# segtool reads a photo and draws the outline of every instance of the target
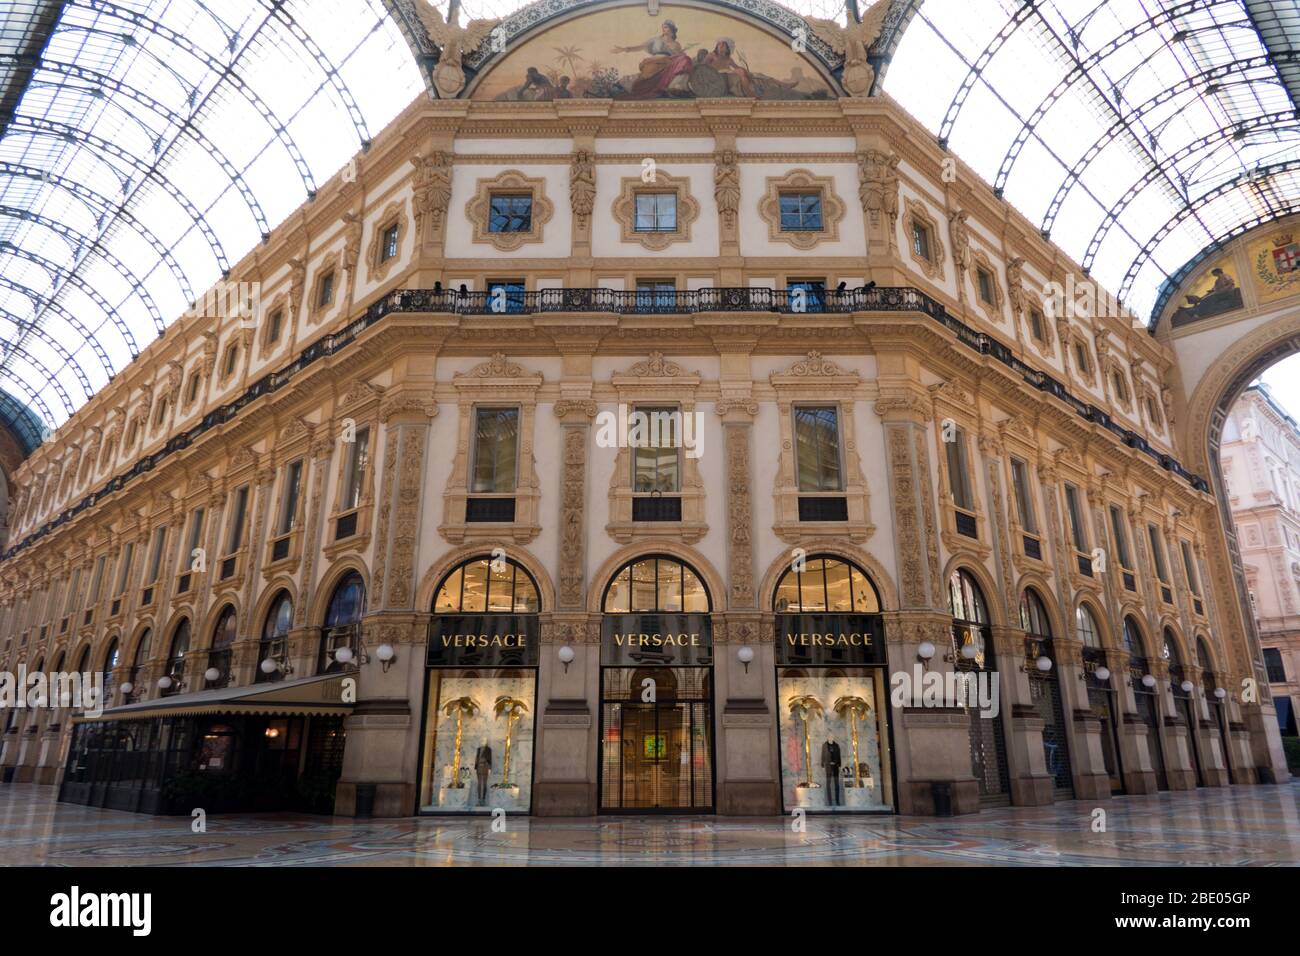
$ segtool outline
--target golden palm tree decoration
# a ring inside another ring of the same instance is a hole
[[[556,58],[565,67],[569,70],[570,74],[576,75],[578,71],[578,63],[585,59],[581,54],[581,48],[574,46],[566,46],[553,48],[558,55]]]
[[[802,695],[792,698],[789,702],[789,710],[792,716],[797,717],[803,722],[804,734],[805,768],[806,781],[800,786],[811,788],[818,786],[812,779],[810,723],[811,718],[824,712],[823,704],[813,695]]]
[[[854,786],[860,788],[862,784],[859,757],[859,747],[858,720],[865,720],[870,710],[869,702],[858,696],[844,696],[837,699],[833,706],[834,711],[846,719],[850,725],[852,754],[855,782]]]
[[[463,720],[465,716],[474,716],[480,709],[478,704],[472,697],[462,696],[447,702],[442,708],[448,716],[456,715],[456,731],[453,762],[454,776],[452,787],[458,789],[463,788],[460,771],[463,733]]]
[[[505,739],[502,788],[509,788],[510,761],[512,741],[512,731],[514,722],[527,712],[527,703],[522,700],[503,695],[497,698],[494,707],[495,715],[499,718],[505,715],[507,724]]]

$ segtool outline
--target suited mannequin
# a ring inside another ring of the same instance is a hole
[[[826,782],[826,798],[829,806],[834,806],[842,803],[840,772],[841,762],[841,753],[839,745],[831,738],[823,743],[821,754],[821,765],[825,772]]]
[[[485,740],[479,747],[476,752],[474,765],[477,777],[478,805],[483,805],[486,801],[489,775],[492,767],[493,756],[491,748]]]

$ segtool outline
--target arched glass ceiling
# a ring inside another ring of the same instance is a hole
[[[1297,4],[1225,0],[1042,0],[936,0],[917,9],[890,65],[884,88],[1100,282],[1139,314],[1150,313],[1167,278],[1207,247],[1300,207],[1300,133],[1292,84],[1300,59],[1293,40],[1300,32]]]
[[[383,0],[7,0],[0,8],[0,387],[53,427],[63,422],[355,153],[423,89],[419,68]]]
[[[505,18],[532,4],[515,0],[463,0],[459,4],[459,23],[463,26],[468,20]],[[812,16],[846,22],[846,0],[785,0],[778,4],[803,16]],[[434,0],[429,4],[435,8],[446,18],[450,0]],[[873,0],[847,0],[847,4],[856,4],[858,9],[865,11]],[[408,5],[413,6],[420,0],[410,0]],[[736,1],[736,5],[743,7],[744,3]]]

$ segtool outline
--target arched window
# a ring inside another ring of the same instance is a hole
[[[127,682],[130,686],[130,692],[124,691],[124,699],[133,699],[141,693],[139,682],[142,676],[142,670],[149,658],[151,651],[151,629],[146,629],[140,636],[132,663]]]
[[[647,557],[636,559],[623,566],[614,576],[606,589],[602,605],[605,613],[708,613],[711,609],[710,596],[698,574],[686,564],[670,557]]]
[[[191,635],[191,626],[189,618],[184,618],[176,628],[171,642],[163,678],[166,683],[159,685],[164,696],[177,693],[181,687],[184,677],[186,655],[189,651]]]
[[[1198,664],[1203,671],[1207,673],[1212,672],[1213,668],[1212,663],[1212,658],[1209,652],[1208,647],[1203,636],[1198,636],[1196,641],[1197,645],[1197,656]]]
[[[1145,650],[1140,628],[1131,616],[1124,619],[1123,639],[1125,650],[1134,658],[1145,662]]]
[[[950,611],[953,617],[953,639],[963,666],[983,669],[992,665],[988,627],[989,617],[984,597],[975,579],[965,569],[956,569],[949,578],[949,597]]]
[[[1021,627],[1031,636],[1046,641],[1050,641],[1053,635],[1049,616],[1039,594],[1033,588],[1028,588],[1023,592],[1020,604],[1020,613]]]
[[[103,659],[102,673],[102,699],[106,704],[111,701],[113,690],[113,674],[120,661],[120,647],[118,639],[114,637],[110,642]]]
[[[217,670],[218,676],[212,680],[206,673],[207,686],[212,687],[225,686],[230,683],[232,647],[236,639],[237,625],[237,615],[233,605],[227,605],[219,615],[214,631],[208,659],[208,671]]]
[[[1080,604],[1076,612],[1076,630],[1078,638],[1085,648],[1101,649],[1100,631],[1095,617],[1089,607],[1084,604]]]
[[[284,668],[287,658],[287,638],[293,622],[293,604],[288,592],[282,590],[273,600],[264,621],[259,646],[258,666],[255,675],[255,682],[279,681],[284,675]],[[268,668],[263,665],[270,660],[274,666]]]
[[[783,575],[775,590],[774,607],[775,612],[792,614],[817,612],[838,613],[877,613],[881,610],[878,594],[869,577],[855,565],[834,557],[817,557],[808,559],[800,566],[793,566]]]
[[[451,571],[444,579],[436,594],[432,612],[439,614],[499,613],[533,614],[539,612],[540,606],[538,587],[529,572],[519,564],[504,558],[493,560],[489,556],[469,559]]]
[[[334,588],[326,613],[322,632],[321,649],[318,661],[318,673],[328,673],[337,672],[356,657],[359,648],[360,622],[365,610],[365,586],[361,575],[355,570],[347,573]]]

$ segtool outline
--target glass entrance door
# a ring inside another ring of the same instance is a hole
[[[710,676],[708,668],[606,668],[603,672],[602,740],[600,809],[608,811],[707,811],[713,807],[713,781]]]

